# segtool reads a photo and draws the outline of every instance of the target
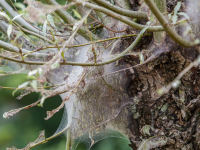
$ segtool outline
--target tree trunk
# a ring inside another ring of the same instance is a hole
[[[124,56],[121,60],[114,64],[111,64],[105,67],[94,68],[91,74],[88,75],[84,81],[84,86],[80,88],[77,95],[78,103],[77,107],[80,108],[76,113],[79,119],[75,117],[72,132],[75,137],[77,137],[78,131],[89,131],[91,143],[99,140],[97,138],[99,131],[105,128],[114,129],[127,136],[133,144],[131,146],[134,150],[138,148],[145,149],[151,149],[159,147],[164,150],[175,149],[187,149],[185,150],[199,149],[199,131],[200,119],[199,112],[200,98],[199,100],[200,86],[199,80],[200,74],[200,67],[190,69],[181,79],[180,84],[175,88],[173,88],[167,93],[162,96],[158,93],[158,90],[172,82],[180,73],[184,69],[197,58],[198,52],[198,47],[187,48],[183,48],[175,43],[167,36],[161,45],[155,46],[153,52],[155,56],[150,62],[139,65],[141,60],[134,55],[130,55]],[[186,6],[186,11],[190,18],[194,17],[194,13],[191,13],[191,9],[198,10],[197,3],[194,7],[195,2],[184,2],[182,7]],[[121,40],[114,50],[116,52],[120,51],[121,48],[126,48],[130,39]],[[192,30],[196,36],[195,38],[199,37],[199,21],[192,21]],[[149,38],[146,42],[141,44],[134,51],[143,50],[150,40]],[[109,73],[114,72],[120,69],[126,68],[132,66],[137,66],[126,70],[106,76]],[[120,30],[118,24],[112,21],[110,28]],[[146,52],[142,55],[145,59],[150,58],[152,54],[150,52]],[[183,33],[183,27],[178,29],[180,33]],[[90,79],[90,77],[94,77],[98,78],[95,80]],[[104,133],[99,136],[106,136]],[[193,36],[188,35],[188,39]],[[170,4],[171,0],[166,2]],[[108,34],[113,34],[113,32]]]

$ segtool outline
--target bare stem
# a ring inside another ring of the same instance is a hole
[[[123,22],[128,25],[139,30],[141,30],[147,27],[146,25],[142,25],[134,22],[128,19],[127,18],[127,17],[122,16],[116,13],[105,8],[101,7],[97,5],[86,2],[84,4],[85,7],[91,8],[98,11],[102,12],[118,20]],[[161,26],[149,26],[147,30],[147,31],[152,32],[159,31],[163,31],[166,29]],[[75,2],[74,5],[77,4],[82,4],[82,2]],[[177,26],[179,24],[178,22]]]
[[[57,10],[54,12],[56,12],[58,16],[62,18],[66,23],[70,24],[74,24],[76,21],[67,11],[61,10]],[[89,32],[92,36],[93,41],[94,40],[98,40],[100,38],[98,37],[86,28],[87,27],[81,26],[78,31],[78,33],[88,40],[90,40],[90,35],[88,35]],[[54,0],[44,0],[49,4],[56,5],[60,5]]]
[[[108,41],[117,39],[122,38],[130,37],[139,35],[137,34],[129,34],[131,35],[126,35],[114,37],[106,39],[99,40],[87,43],[83,44],[69,46],[65,46],[65,48],[79,47],[93,44],[100,43]],[[44,47],[43,50],[46,49],[51,48],[55,48],[55,46],[47,46],[49,47]],[[151,36],[151,34],[145,34],[145,36]],[[61,47],[63,46],[58,46]]]
[[[12,45],[12,44],[7,43],[0,40],[0,47],[6,49],[6,50],[19,53],[19,51],[20,53],[19,48],[17,48],[17,47]],[[30,56],[32,56],[39,57],[37,56],[41,57],[45,57],[47,55],[43,53],[36,53],[32,54],[34,53],[30,54]],[[25,49],[21,49],[23,53],[28,53],[31,52]]]
[[[67,133],[67,139],[66,146],[66,150],[70,150],[70,144],[71,143],[70,139],[71,141],[70,136],[70,130],[68,130]]]
[[[43,39],[43,40],[48,42],[49,43],[54,45],[53,41],[52,41],[45,37],[39,34],[26,29],[22,27],[19,27],[20,29],[26,33],[33,35],[41,39]]]
[[[102,6],[114,12],[124,16],[135,18],[144,19],[148,20],[147,13],[145,12],[141,12],[133,11],[117,7],[118,6],[113,5],[106,1],[100,0],[93,0],[93,1]]]
[[[142,38],[144,31],[142,30],[138,35],[132,44],[124,51],[116,57],[110,60],[99,63],[85,63],[71,62],[67,61],[69,62],[60,62],[60,65],[67,65],[82,66],[100,66],[104,65],[109,64],[118,60],[134,48],[140,40]],[[47,62],[33,61],[24,61],[12,58],[7,57],[0,54],[0,58],[6,59],[12,61],[25,64],[38,65],[43,65]]]
[[[35,28],[37,27],[34,27],[27,22],[21,17],[18,17],[16,20],[16,22],[20,24],[21,25],[23,25],[23,27],[31,31],[39,34],[40,30],[38,29]],[[18,16],[18,12],[17,14],[12,7],[4,0],[0,0],[0,6],[6,10],[13,18],[17,16]]]
[[[176,85],[176,82],[180,80],[188,71],[194,67],[198,66],[200,63],[200,56],[198,56],[198,58],[187,66],[184,70],[180,72],[176,78],[170,83],[169,83],[167,87],[165,87],[161,88],[161,95],[168,93],[171,88],[172,88],[175,83]]]
[[[191,42],[184,39],[176,33],[176,31],[172,28],[170,24],[165,18],[158,8],[156,6],[152,0],[144,0],[149,7],[152,12],[156,17],[165,30],[173,40],[182,46],[187,47],[191,47],[195,45],[197,44],[195,42]]]

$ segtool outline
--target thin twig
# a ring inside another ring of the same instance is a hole
[[[114,58],[110,60],[99,63],[93,64],[95,63],[86,63],[70,62],[71,61],[65,62],[60,62],[60,65],[67,65],[82,66],[100,66],[104,65],[109,64],[118,60],[122,57],[127,53],[133,49],[137,44],[139,42],[143,35],[143,32],[141,31],[136,38],[132,44],[125,50],[120,54]],[[47,62],[36,61],[38,62],[34,61],[24,61],[20,60],[7,57],[0,54],[0,58],[6,59],[12,61],[20,63],[28,64],[37,65],[43,65]],[[63,46],[63,47],[64,48],[66,45]]]
[[[167,87],[162,87],[160,92],[160,96],[161,95],[168,93],[171,88],[175,86],[174,85],[175,83],[178,87],[178,85],[177,81],[181,81],[180,80],[188,71],[194,67],[197,67],[200,63],[200,56],[198,56],[198,58],[187,66],[184,70],[180,72],[176,78],[170,83],[169,83]]]
[[[19,49],[15,46],[14,46],[11,44],[4,42],[0,40],[0,47],[5,49],[6,50],[19,53]],[[30,56],[35,56],[46,57],[46,54],[42,53],[33,53],[35,54],[30,54]],[[23,53],[28,53],[31,52],[25,49],[21,49]],[[1,56],[3,56],[2,54]]]
[[[25,20],[23,21],[26,21],[29,25],[33,27],[37,30],[41,32],[43,31],[38,28],[34,26],[29,22],[25,19],[22,17],[24,16],[20,16]],[[19,12],[13,3],[12,0],[10,0],[11,3],[13,7],[18,14],[21,14]]]
[[[146,12],[141,12],[133,11],[117,7],[118,6],[113,5],[106,1],[102,0],[93,0],[93,1],[102,6],[114,12],[124,16],[135,18],[144,19],[148,20],[148,16]]]
[[[90,17],[104,27],[108,30],[116,33],[121,33],[127,31],[125,30],[119,31],[113,30],[107,27],[102,23],[95,18],[91,15],[89,15]],[[81,10],[86,11],[84,9]],[[80,9],[82,8],[80,7],[79,7]]]
[[[60,18],[61,18],[67,23],[71,24],[71,23],[75,24],[76,21],[67,11],[63,10],[57,10],[55,11]],[[88,40],[90,40],[90,36],[89,38],[88,34],[84,34],[86,33],[90,33],[92,35],[92,39],[94,40],[98,40],[99,38],[98,36],[94,34],[85,27],[83,26],[79,28],[78,33]],[[60,5],[54,0],[45,0],[48,4],[55,5]]]
[[[121,21],[126,24],[130,26],[139,30],[141,30],[147,27],[146,25],[142,25],[134,22],[128,19],[128,18],[114,12],[110,10],[97,5],[86,2],[84,2],[84,6],[89,8],[93,8],[93,9],[104,13],[120,21]],[[162,27],[164,26],[149,26],[147,30],[148,31],[150,32],[163,31],[166,29]],[[75,2],[74,5],[77,4],[82,4],[82,2]]]
[[[149,7],[152,12],[158,20],[161,25],[162,25],[165,30],[173,40],[182,46],[187,47],[191,47],[198,44],[200,43],[191,42],[184,39],[176,33],[176,31],[172,28],[170,23],[168,22],[160,11],[156,6],[152,0],[144,0]]]
[[[130,37],[139,35],[137,34],[129,34],[131,35],[126,35],[114,37],[106,39],[105,39],[94,41],[88,43],[76,45],[69,46],[65,46],[65,48],[79,47],[83,46],[90,45],[97,43],[100,43],[108,41],[117,39],[122,38]],[[44,47],[43,50],[45,49],[52,48],[57,48],[53,46],[46,46],[48,47]],[[145,34],[145,36],[153,36],[150,34]],[[63,46],[58,46],[61,47]]]

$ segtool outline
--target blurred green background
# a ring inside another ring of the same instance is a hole
[[[46,117],[46,111],[51,110],[59,106],[61,102],[61,97],[57,96],[47,99],[45,103],[43,108],[39,107],[34,107],[27,110],[23,110],[12,117],[8,119],[3,118],[3,113],[13,109],[19,108],[31,104],[39,99],[39,94],[35,93],[30,94],[26,96],[20,100],[15,99],[19,95],[19,91],[13,97],[12,94],[13,90],[5,89],[0,89],[0,114],[2,117],[0,117],[0,150],[5,150],[9,147],[15,146],[18,148],[23,148],[30,142],[34,141],[38,136],[40,131],[45,130],[45,136],[48,137],[54,133],[58,127],[62,117],[63,109],[59,112],[55,114],[52,118],[47,121],[43,119]],[[128,145],[129,141],[117,138],[108,138],[96,143],[90,150],[130,150],[130,147]],[[66,136],[62,135],[46,143],[33,148],[33,150],[65,150]],[[0,86],[7,87],[16,87],[20,84],[27,80],[26,75],[24,74],[17,74],[19,75],[0,76]],[[84,144],[80,144],[76,150],[86,150]],[[57,0],[57,2],[61,4],[65,4],[66,0]],[[23,2],[23,0],[15,0],[18,2]],[[7,0],[8,3],[11,0]]]
[[[45,130],[45,136],[48,137],[54,133],[58,127],[62,117],[63,110],[57,113],[50,119],[46,121],[44,119],[46,116],[46,111],[51,110],[59,106],[61,102],[61,98],[58,96],[51,98],[47,99],[45,103],[43,108],[35,106],[35,107],[25,110],[23,110],[12,117],[8,119],[3,119],[3,113],[8,111],[14,109],[25,106],[34,102],[39,99],[39,94],[33,93],[24,97],[20,100],[14,99],[19,95],[18,91],[13,98],[12,93],[13,90],[5,89],[0,89],[0,113],[2,117],[0,117],[0,150],[6,150],[7,147],[15,146],[18,148],[23,148],[30,142],[34,141],[38,136],[40,131]],[[108,138],[98,142],[92,148],[92,150],[130,150],[127,140],[116,138]],[[31,148],[34,150],[65,150],[65,145],[66,139],[64,135],[56,138],[44,144]],[[0,86],[7,87],[16,87],[27,79],[25,74],[14,75],[4,76],[0,77]],[[80,144],[77,150],[85,150],[84,145]]]

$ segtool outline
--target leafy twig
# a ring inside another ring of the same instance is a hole
[[[158,8],[156,6],[152,0],[144,0],[149,7],[152,12],[156,17],[165,30],[173,40],[182,46],[187,47],[191,47],[195,45],[199,44],[199,42],[195,43],[197,42],[191,42],[184,39],[176,33],[175,29],[174,31],[170,24],[165,18]]]
[[[99,63],[86,63],[70,62],[71,61],[65,62],[59,62],[61,66],[62,65],[67,65],[82,66],[100,66],[104,65],[109,64],[118,60],[134,48],[137,44],[139,42],[147,28],[144,28],[145,30],[142,30],[138,35],[132,44],[125,50],[120,54],[114,58],[110,60]],[[27,64],[38,65],[43,65],[47,62],[33,61],[24,61],[12,58],[7,57],[0,54],[0,56],[1,58],[16,62]],[[65,47],[65,46],[66,45],[62,46]]]
[[[56,11],[55,11],[60,18],[62,18],[65,22],[70,24],[72,23],[74,24],[76,20],[67,12],[63,10],[58,10]],[[79,28],[78,33],[88,40],[90,40],[90,36],[87,36],[89,35],[84,33],[90,33],[92,35],[92,39],[94,40],[98,40],[99,38],[86,28],[83,26]],[[44,0],[48,3],[54,5],[60,5],[54,0]]]
[[[180,79],[191,69],[194,67],[198,66],[200,63],[200,56],[198,56],[198,58],[187,66],[184,70],[180,72],[176,78],[170,83],[169,83],[167,87],[163,87],[157,92],[161,95],[168,93],[171,88],[174,87],[174,88],[178,87],[180,83]]]
[[[146,12],[141,12],[133,11],[122,8],[116,7],[118,6],[113,5],[106,1],[100,0],[93,0],[93,1],[102,6],[108,9],[113,11],[114,12],[124,16],[135,18],[144,19],[148,20],[148,16]]]

